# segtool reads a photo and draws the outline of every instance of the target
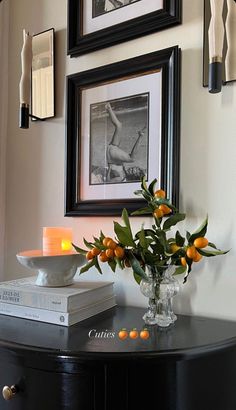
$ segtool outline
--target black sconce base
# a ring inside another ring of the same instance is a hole
[[[19,116],[19,127],[23,129],[28,129],[29,127],[29,118],[32,118],[36,120],[42,121],[46,120],[41,118],[40,118],[29,113],[29,107],[25,105],[24,105],[20,107]]]
[[[19,115],[19,127],[24,129],[28,129],[29,127],[29,106],[23,105],[24,106],[20,106]]]
[[[209,65],[209,80],[208,89],[210,93],[217,93],[221,92],[222,86],[222,62],[215,62],[210,64]]]

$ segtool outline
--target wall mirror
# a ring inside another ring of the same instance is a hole
[[[55,116],[55,109],[54,86],[55,79],[54,58],[54,30],[53,28],[46,31],[34,35],[32,41],[32,50],[33,54],[32,67],[32,115],[33,115],[42,119],[50,118]]]

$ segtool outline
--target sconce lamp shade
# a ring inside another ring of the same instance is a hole
[[[19,127],[21,128],[29,128],[29,107],[30,103],[31,83],[31,79],[32,57],[32,36],[23,29],[23,45],[21,53],[21,59],[22,73],[19,86],[20,98],[20,104]]]
[[[223,47],[225,30],[222,16],[223,12],[224,0],[210,0],[211,12],[211,19],[209,27],[208,35],[209,39],[209,83],[208,87],[210,93],[217,93],[221,91],[222,85],[222,63]]]

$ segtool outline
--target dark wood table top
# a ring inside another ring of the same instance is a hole
[[[125,340],[119,340],[118,333],[123,327],[129,331],[135,328],[140,332],[145,326],[142,319],[145,309],[136,307],[116,307],[68,328],[39,322],[0,315],[0,348],[16,349],[39,352],[46,352],[52,355],[81,358],[101,359],[108,358],[127,359],[131,358],[158,357],[168,356],[174,358],[206,354],[211,351],[229,348],[236,344],[236,322],[191,316],[179,315],[175,324],[168,328],[160,328],[156,326],[149,326],[150,338],[144,341],[139,337],[134,340],[129,337]],[[103,337],[94,337],[95,331],[100,334],[104,332]],[[115,337],[104,337],[109,333]],[[92,329],[92,338],[88,335]]]

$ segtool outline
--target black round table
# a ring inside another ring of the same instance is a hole
[[[139,336],[135,339],[128,337],[124,340],[119,339],[119,331],[125,328],[128,332],[136,328],[139,335],[141,330],[145,328],[142,318],[145,309],[134,307],[116,307],[68,328],[60,326],[0,315],[0,389],[4,386],[16,386],[16,395],[7,402],[1,395],[0,402],[0,409],[23,410],[127,410],[143,408],[167,410],[236,410],[236,323],[223,320],[179,315],[176,323],[171,327],[164,329],[153,326],[148,327],[150,335],[146,341]]]

